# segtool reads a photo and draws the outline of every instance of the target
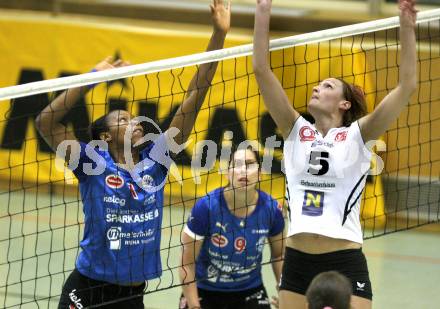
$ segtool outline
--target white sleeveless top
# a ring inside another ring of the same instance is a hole
[[[318,234],[333,238],[344,239],[362,244],[363,240],[359,216],[362,193],[370,167],[371,153],[364,145],[357,120],[348,127],[332,128],[324,138],[316,129],[315,126],[300,116],[295,123],[288,137],[284,143],[284,163],[286,178],[286,187],[289,210],[289,223],[288,237],[299,233],[309,233]]]

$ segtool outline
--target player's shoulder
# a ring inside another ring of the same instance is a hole
[[[207,193],[203,198],[207,204],[214,205],[219,204],[223,196],[223,187],[221,187]]]
[[[342,141],[347,141],[350,143],[354,143],[357,145],[363,145],[364,143],[361,132],[359,124],[360,123],[356,120],[357,121],[352,122],[349,126],[341,128],[341,129],[337,134],[335,138],[335,142]]]
[[[300,115],[295,121],[295,122],[289,135],[285,142],[287,142],[287,143],[296,141],[298,138],[301,142],[310,141],[311,141],[315,139],[316,129],[314,125],[314,123],[313,118],[307,117]]]
[[[257,190],[259,195],[259,203],[261,203],[269,207],[274,208],[274,207],[276,208],[278,203],[276,199],[269,194],[263,191],[259,190]]]
[[[78,178],[85,179],[91,174],[86,170],[91,167],[84,165],[85,163],[90,164],[92,169],[96,169],[97,167],[104,170],[113,163],[113,159],[109,153],[104,141],[103,141],[98,144],[95,142],[91,142],[87,143],[83,141],[76,141],[79,148],[79,155],[76,159],[79,164],[72,170]]]
[[[345,127],[343,127],[345,130],[356,133],[360,133],[360,128],[359,121],[357,120],[355,121],[353,121],[349,126]]]
[[[223,192],[223,188],[221,187],[207,193],[207,194],[203,196],[198,199],[197,204],[200,207],[208,208],[209,209],[216,208],[219,203],[220,203],[222,196]]]
[[[140,151],[140,153],[144,155],[144,156],[149,154],[149,153],[153,147],[154,146],[154,142],[148,141],[150,142],[148,142],[144,145],[142,147]]]
[[[208,200],[218,200],[222,197],[224,189],[223,187],[219,187],[209,192],[204,196],[201,198]]]

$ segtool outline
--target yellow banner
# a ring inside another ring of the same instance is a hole
[[[4,72],[0,77],[0,87],[90,71],[94,64],[108,55],[116,55],[135,63],[140,63],[204,51],[210,35],[208,31],[189,32],[109,26],[52,20],[0,19],[0,42],[6,56],[0,58],[0,64]],[[266,111],[253,75],[251,57],[225,60],[220,63],[213,84],[201,111],[191,137],[192,141],[186,151],[184,161],[190,160],[198,142],[208,139],[214,140],[221,148],[224,131],[233,131],[233,141],[256,140],[263,146],[267,137],[277,133],[276,129]],[[49,103],[50,96],[46,94],[0,104],[0,130],[2,138],[0,149],[0,182],[10,190],[49,184],[63,188],[70,183],[71,173],[56,170],[54,166],[54,155],[44,151],[44,143],[37,136],[33,120],[40,110]],[[68,116],[67,125],[80,136],[86,136],[84,130],[91,121],[101,116],[111,108],[125,108],[134,115],[146,115],[165,127],[175,109],[184,99],[186,88],[197,67],[190,67],[98,85]],[[282,82],[290,99],[298,110],[304,112],[313,87],[321,80],[330,76],[342,76],[349,81],[363,86],[367,93],[368,104],[371,111],[377,98],[375,91],[377,80],[371,69],[372,55],[361,52],[349,44],[313,44],[271,53],[271,63],[274,71]],[[165,191],[173,196],[199,196],[216,187],[227,182],[225,176],[217,171],[218,164],[201,170],[200,184],[194,181],[194,173],[188,164],[179,166],[183,186],[171,176]],[[277,148],[274,154],[276,160],[271,174],[263,175],[262,188],[280,200],[284,195],[284,178],[280,172],[281,149]],[[375,178],[367,191],[367,201],[372,201],[368,217],[383,213],[383,194],[380,178]],[[229,36],[227,40],[227,46],[250,43],[251,37]]]

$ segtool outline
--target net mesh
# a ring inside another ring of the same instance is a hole
[[[37,304],[41,307],[52,307],[58,300],[63,282],[74,267],[83,233],[84,223],[81,200],[75,178],[68,168],[55,168],[55,156],[35,129],[35,119],[40,112],[55,96],[56,91],[25,96],[16,96],[14,100],[1,102],[2,117],[0,124],[2,130],[0,170],[0,229],[0,282],[1,306],[8,308]],[[253,75],[251,57],[247,55],[235,57],[225,52],[194,128],[189,146],[177,157],[165,188],[164,213],[161,229],[162,236],[160,250],[164,272],[162,277],[148,282],[144,293],[151,293],[181,285],[178,275],[181,246],[180,235],[195,200],[210,191],[227,183],[224,170],[225,161],[208,162],[203,141],[210,140],[217,146],[217,158],[232,143],[237,144],[245,140],[256,140],[266,158],[273,156],[271,167],[264,167],[260,188],[282,202],[284,195],[284,178],[282,172],[282,140],[272,119],[265,109]],[[440,102],[440,23],[438,18],[431,21],[419,23],[417,28],[418,66],[418,86],[417,93],[395,123],[382,138],[386,145],[386,151],[380,151],[376,162],[383,159],[384,169],[381,174],[369,177],[362,201],[361,221],[366,239],[439,221],[440,215],[440,111],[436,107]],[[271,66],[281,82],[290,100],[297,110],[305,114],[313,86],[326,77],[338,77],[361,86],[365,90],[369,112],[398,83],[398,28],[392,28],[311,43],[284,47],[270,53]],[[201,64],[182,66],[177,61],[176,68],[117,79],[113,76],[82,97],[63,121],[79,140],[89,141],[87,129],[91,121],[113,110],[124,109],[135,115],[147,116],[156,122],[162,130],[166,130],[174,114],[186,95],[186,86]],[[23,72],[18,83],[22,84],[43,79],[34,71]],[[280,144],[272,150],[265,146],[271,137]],[[202,168],[191,168],[191,163],[200,161]],[[267,255],[263,262],[270,263]]]

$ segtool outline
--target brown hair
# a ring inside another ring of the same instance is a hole
[[[322,272],[314,278],[310,284],[306,292],[306,296],[309,307],[309,309],[322,309],[327,306],[333,309],[349,309],[352,292],[352,284],[345,276],[335,271]]]
[[[344,113],[343,120],[343,126],[350,126],[351,123],[357,120],[367,114],[366,102],[365,93],[361,87],[353,84],[348,83],[342,79],[336,78],[341,82],[343,86],[343,98],[351,103],[351,107]]]
[[[236,144],[233,144],[231,148],[231,154],[230,154],[228,166],[231,167],[232,164],[234,160],[234,156],[237,151],[240,150],[250,150],[254,155],[257,163],[259,167],[260,170],[261,166],[261,158],[259,152],[252,147],[251,145],[247,145],[247,146],[242,148],[237,146]]]

